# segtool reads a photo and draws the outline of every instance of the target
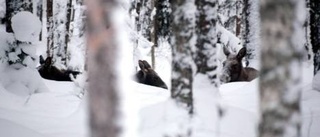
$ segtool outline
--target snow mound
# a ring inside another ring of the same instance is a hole
[[[14,32],[14,34],[17,40],[24,42],[33,42],[38,40],[41,29],[41,22],[38,17],[37,17],[31,13],[30,12],[22,11],[13,16],[11,20],[12,24],[12,28]]]
[[[37,70],[32,68],[24,67],[20,69],[13,69],[10,67],[6,67],[0,74],[0,82],[4,87],[6,90],[12,93],[22,97],[25,97],[35,93],[46,92],[50,91],[48,89],[43,82],[41,77]]]
[[[7,137],[45,137],[37,132],[22,126],[6,120],[2,119],[0,119],[0,132],[2,136]]]
[[[320,91],[320,72],[318,72],[314,77],[313,79],[312,86],[314,90]]]

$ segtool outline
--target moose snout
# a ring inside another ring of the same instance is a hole
[[[222,74],[221,76],[220,74],[220,80],[222,83],[226,83],[230,81],[231,79],[231,77],[230,76],[226,74]]]

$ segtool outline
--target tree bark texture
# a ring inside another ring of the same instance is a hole
[[[320,69],[320,2],[316,0],[311,0],[309,1],[310,7],[310,36],[312,48],[312,50],[314,54],[314,74],[316,74]]]
[[[109,27],[113,25],[109,23],[112,12],[112,10],[115,6],[115,1],[111,0],[86,0],[86,4],[88,8],[88,27],[88,37],[89,59],[88,64],[89,62],[89,102],[91,137],[115,137],[119,136],[120,130],[118,123],[118,118],[119,114],[118,109],[119,105],[118,96],[119,91],[117,87],[116,60],[117,50],[116,45],[114,42],[114,35],[113,31]]]
[[[193,91],[192,87],[193,79],[193,71],[192,67],[193,63],[192,54],[193,52],[192,47],[196,42],[191,38],[196,35],[195,32],[195,12],[188,12],[185,10],[191,10],[196,11],[195,2],[194,0],[177,0],[175,1],[171,1],[173,19],[172,26],[172,30],[173,34],[172,43],[173,47],[172,48],[172,80],[171,97],[173,98],[183,106],[187,109],[190,114],[193,114],[193,95],[192,97]]]
[[[196,50],[196,54],[193,55],[194,57],[195,62],[197,66],[197,72],[202,73],[207,75],[211,81],[213,83],[217,84],[217,75],[216,68],[217,70],[216,49],[217,35],[216,30],[217,8],[217,4],[216,0],[197,0],[196,3],[198,14],[196,21],[197,26],[196,31],[197,37]]]
[[[54,46],[53,38],[54,34],[53,36],[53,0],[49,0],[45,1],[48,3],[46,3],[47,9],[46,13],[47,19],[47,25],[46,23],[47,29],[47,57],[52,57],[53,55],[53,44]]]
[[[294,44],[292,39],[295,32],[294,23],[296,21],[296,0],[261,0],[260,6],[261,22],[261,39],[262,43],[261,50],[261,72],[259,84],[260,84],[260,99],[261,119],[259,127],[259,137],[300,137],[300,108],[299,104],[301,93],[300,79],[301,79],[301,51],[300,45]]]

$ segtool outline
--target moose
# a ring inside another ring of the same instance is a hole
[[[138,71],[135,75],[135,80],[139,83],[140,83],[148,85],[159,87],[161,88],[168,89],[167,85],[166,85],[163,81],[154,70],[153,70],[148,62],[144,60],[140,60],[139,59],[138,64],[141,70]]]
[[[41,54],[40,57],[39,63],[41,64],[38,68],[38,72],[40,73],[41,77],[42,77],[49,80],[64,81],[72,81],[71,77],[70,76],[76,77],[81,72],[70,70],[61,70],[54,66],[53,67],[52,57],[48,57],[44,60],[43,56]]]
[[[243,57],[247,54],[247,51],[245,47],[241,48],[237,54],[231,54],[229,50],[225,47],[223,47],[223,51],[227,58],[226,61],[223,62],[223,66],[222,75],[220,76],[220,80],[225,83],[231,82],[242,81],[250,81],[254,79],[258,76],[259,72],[255,69],[250,67],[243,67],[242,62]]]

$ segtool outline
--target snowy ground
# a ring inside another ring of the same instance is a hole
[[[207,137],[211,136],[228,137],[255,137],[259,114],[258,111],[258,100],[257,85],[258,79],[251,82],[240,82],[225,84],[220,87],[218,94],[220,100],[210,100],[211,93],[207,92],[209,87],[202,87],[206,84],[203,80],[203,76],[200,75],[195,78],[198,82],[194,85],[201,91],[194,94],[195,98],[201,98],[201,101],[195,102],[196,106],[205,108],[217,103],[219,101],[224,110],[224,114],[219,120],[217,116],[215,106],[212,106],[212,111],[199,108],[196,112],[193,120],[188,123],[183,123],[188,117],[183,110],[178,109],[175,104],[170,98],[169,91],[159,88],[140,84],[133,82],[136,97],[138,101],[139,108],[139,127],[138,129],[139,137],[162,137],[166,134],[173,134],[179,131],[190,128],[196,131],[192,134],[196,137]],[[88,137],[88,129],[86,107],[86,96],[79,98],[78,93],[75,92],[75,84],[71,82],[60,82],[45,80],[43,81],[51,91],[49,92],[33,94],[30,98],[17,96],[8,92],[0,85],[0,132],[3,137]],[[303,77],[302,112],[303,121],[302,130],[303,137],[318,137],[320,133],[320,92],[312,89],[312,68],[305,63],[303,73]],[[177,121],[181,121],[182,124],[176,125]],[[158,68],[163,69],[160,65]],[[163,76],[163,73],[158,74]]]
[[[74,84],[70,82],[59,82],[44,80],[46,84],[50,90],[50,92],[34,94],[29,98],[16,96],[15,94],[11,94],[1,87],[0,94],[0,130],[1,136],[6,137],[86,137],[88,133],[86,114],[85,99],[81,99],[73,92]]]

